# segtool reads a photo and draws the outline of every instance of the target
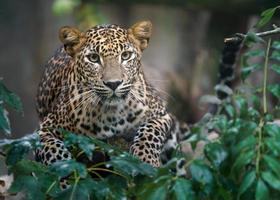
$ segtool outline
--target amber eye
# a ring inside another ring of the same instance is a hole
[[[122,53],[121,56],[122,60],[128,60],[130,57],[131,59],[132,53],[133,52],[127,51],[126,51]]]
[[[87,55],[88,60],[91,62],[95,63],[99,63],[100,61],[99,55],[95,53]]]

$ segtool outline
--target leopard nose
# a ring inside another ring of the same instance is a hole
[[[114,91],[115,90],[116,90],[118,86],[123,82],[121,81],[106,81],[108,82],[103,81],[104,85],[105,85]]]

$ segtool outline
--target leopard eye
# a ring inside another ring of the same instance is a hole
[[[128,51],[126,51],[122,53],[121,56],[121,57],[123,61],[126,60],[130,59],[132,55],[132,52]]]
[[[88,60],[91,62],[95,63],[99,63],[100,62],[100,58],[98,54],[94,53],[92,54],[87,55]]]

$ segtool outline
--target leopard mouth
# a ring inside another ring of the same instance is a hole
[[[103,99],[103,104],[105,107],[106,111],[113,111],[117,109],[118,105],[122,104],[123,99],[122,98],[117,96],[117,95],[114,94],[109,97],[105,97],[107,98]]]
[[[106,103],[107,104],[114,104],[119,103],[127,98],[128,94],[129,94],[130,88],[124,88],[126,89],[121,88],[114,91],[113,90],[103,89],[95,89],[95,91],[96,95],[100,97],[102,102]]]
[[[103,96],[103,102],[106,107],[110,110],[115,110],[112,108],[116,108],[121,104],[123,104],[123,100],[124,102],[128,94],[128,92],[124,93],[119,93],[113,92],[109,95],[105,96]]]
[[[125,94],[119,94],[113,93],[112,95],[107,98],[107,101],[110,103],[117,103],[125,99],[127,95],[127,93]]]
[[[108,95],[107,99],[111,101],[116,101],[125,99],[127,96],[129,91],[121,92],[116,91],[112,92],[112,93]]]
[[[113,102],[118,101],[122,99],[119,95],[118,97],[114,92],[107,100],[110,102]]]

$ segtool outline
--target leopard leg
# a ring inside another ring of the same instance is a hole
[[[160,155],[164,144],[166,140],[167,135],[169,132],[173,122],[171,118],[168,114],[165,114],[165,115],[159,118],[149,120],[141,126],[139,128],[134,139],[133,143],[130,148],[130,152],[134,155],[138,157],[143,161],[148,163],[155,167],[159,167],[161,164]]]
[[[68,128],[58,126],[59,123],[57,121],[58,117],[55,115],[51,113],[49,113],[45,119],[40,123],[40,129],[38,130],[38,134],[40,138],[41,147],[36,151],[36,159],[46,165],[48,165],[61,160],[68,160],[72,158],[71,154],[65,146],[63,141],[62,138],[63,138],[59,130],[59,129],[63,128],[67,129]]]
[[[59,139],[56,135],[54,130],[52,131],[48,129],[41,128],[38,132],[40,137],[41,146],[40,148],[36,150],[36,159],[46,165],[49,165],[57,161],[64,160],[68,160],[72,158],[71,154],[64,145],[64,144],[61,139]],[[67,179],[62,177],[60,180],[60,188],[63,190],[68,188],[69,186]]]
[[[63,142],[57,135],[57,131],[49,129],[50,128],[41,128],[38,132],[38,133],[40,137],[41,146],[36,152],[36,159],[46,165],[48,165],[60,160],[68,160],[72,157],[70,152],[68,151]]]
[[[40,139],[41,146],[36,151],[36,160],[46,165],[49,165],[57,161],[65,160],[69,160],[73,158],[71,154],[65,146],[62,140],[62,136],[58,130],[59,127],[55,127],[56,123],[53,119],[55,118],[51,116],[48,118],[42,123],[38,132]],[[62,177],[60,179],[60,188],[63,189],[67,189],[69,186],[67,179],[68,178]]]
[[[172,126],[169,134],[167,135],[167,139],[164,145],[161,155],[161,159],[163,163],[165,163],[169,161],[172,157],[174,152],[177,150],[182,150],[180,145],[182,141],[186,140],[190,137],[192,136],[192,135],[188,126],[186,123],[179,122],[176,118],[177,117],[172,116],[173,122],[173,126]]]

